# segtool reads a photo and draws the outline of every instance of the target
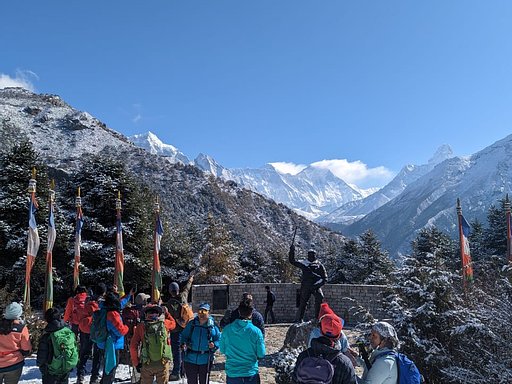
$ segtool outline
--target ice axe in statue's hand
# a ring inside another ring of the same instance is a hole
[[[295,226],[293,234],[291,243],[290,248],[290,250],[295,250],[295,244],[294,246],[297,230],[297,226]]]

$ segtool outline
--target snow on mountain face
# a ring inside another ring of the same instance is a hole
[[[361,220],[344,229],[344,233],[350,235],[359,234],[371,227],[382,241],[383,247],[389,250],[392,255],[398,252],[410,252],[410,243],[421,228],[433,225],[452,234],[456,239],[457,219],[455,206],[456,199],[460,198],[464,215],[470,223],[475,218],[484,223],[490,205],[495,204],[512,190],[512,134],[484,149],[468,158],[456,157],[444,161],[407,186],[399,196],[369,214]]]
[[[360,200],[350,202],[342,206],[331,213],[318,218],[317,221],[323,223],[333,223],[346,225],[351,224],[382,206],[401,194],[407,186],[433,169],[438,164],[454,156],[453,152],[448,145],[442,145],[435,153],[428,163],[420,166],[410,165],[405,166],[391,182],[378,191]]]
[[[19,88],[5,88],[0,91],[0,120],[6,128],[0,146],[3,150],[24,136],[30,139],[36,149],[47,161],[48,165],[65,170],[79,161],[84,154],[93,154],[98,153],[109,147],[133,147],[124,136],[108,128],[101,122],[86,112],[77,111],[63,101],[60,97],[53,95],[36,95],[29,91]],[[57,147],[59,154],[54,153]],[[9,130],[8,126],[15,127]]]
[[[293,175],[280,172],[273,166],[269,164],[259,169],[228,169],[219,164],[211,157],[204,154],[199,154],[192,164],[204,171],[222,179],[234,181],[243,187],[259,193],[276,201],[285,204],[309,219],[314,219],[329,212],[346,203],[363,197],[363,193],[347,184],[328,170],[315,167],[307,167],[297,174]],[[135,135],[128,138],[135,144],[155,154],[166,156],[170,159],[188,163],[188,159],[172,145],[164,144],[152,132],[141,135]]]
[[[156,135],[151,132],[147,132],[143,134],[138,134],[128,137],[129,140],[133,142],[137,146],[143,148],[147,150],[151,153],[160,155],[165,157],[172,163],[179,162],[185,164],[191,164],[190,160],[181,152],[175,147],[169,144],[164,144]]]

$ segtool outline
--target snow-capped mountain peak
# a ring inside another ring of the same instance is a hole
[[[450,146],[446,144],[442,144],[436,151],[433,156],[429,159],[428,163],[430,166],[434,166],[450,158],[454,157],[453,151],[452,150]]]
[[[172,163],[180,162],[186,164],[191,163],[189,159],[181,152],[177,148],[172,145],[163,143],[154,133],[149,131],[145,133],[133,135],[128,137],[129,140],[133,142],[137,146],[143,148],[153,154],[157,154],[166,157]]]

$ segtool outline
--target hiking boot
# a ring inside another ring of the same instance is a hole
[[[171,374],[169,377],[169,379],[170,383],[172,381],[179,381],[180,379],[180,375],[178,374]]]

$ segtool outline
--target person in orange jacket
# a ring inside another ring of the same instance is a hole
[[[21,319],[22,313],[22,308],[20,304],[16,302],[12,302],[6,308],[3,317],[0,321],[0,383],[17,383],[21,376],[24,364],[25,356],[29,355],[32,349],[29,332],[25,324]]]
[[[176,327],[176,322],[169,312],[163,310],[159,305],[149,305],[144,308],[143,316],[144,320],[135,327],[133,336],[130,345],[130,353],[132,364],[141,374],[141,384],[152,384],[155,377],[157,384],[166,384],[169,376],[170,362],[172,358],[169,337],[169,332]],[[167,331],[167,337],[165,337],[165,344],[162,349],[162,354],[156,359],[148,351],[150,347],[147,344],[146,331],[150,326],[153,327],[163,326]]]
[[[87,299],[87,291],[86,287],[82,286],[77,286],[75,290],[75,295],[67,300],[65,311],[63,318],[63,320],[71,325],[71,328],[78,338],[79,332],[79,324],[82,318],[86,316],[85,310],[85,306]]]

